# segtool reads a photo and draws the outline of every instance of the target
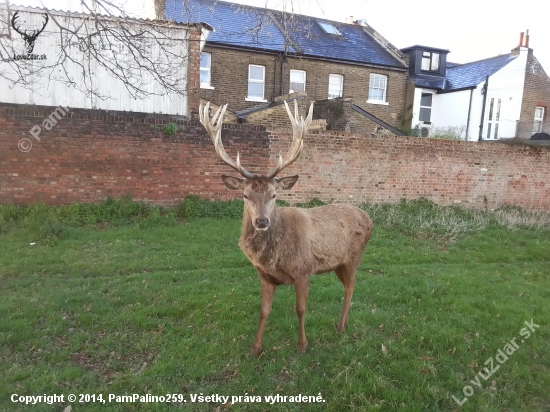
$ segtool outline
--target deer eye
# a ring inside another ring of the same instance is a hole
[[[243,195],[244,200],[245,199],[248,199],[248,196],[247,195]]]
[[[276,197],[276,194],[273,194],[271,198],[272,198],[272,199]]]

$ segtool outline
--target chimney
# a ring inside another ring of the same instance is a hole
[[[525,47],[529,48],[529,31],[527,28],[525,38]]]
[[[165,19],[166,15],[166,0],[154,0],[154,4],[155,10],[156,19],[161,20]]]
[[[524,36],[524,32],[521,32],[520,35],[520,40],[518,46],[518,47],[522,47],[523,45]]]

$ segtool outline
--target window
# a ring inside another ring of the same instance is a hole
[[[306,72],[301,70],[290,70],[290,80],[289,93],[293,93],[301,91],[305,91],[306,77]]]
[[[265,75],[265,67],[257,65],[249,65],[248,88],[248,96],[247,100],[258,101],[264,101]]]
[[[342,36],[342,33],[335,27],[331,24],[327,22],[322,22],[318,21],[318,23],[325,32],[325,33],[330,34],[341,36]]]
[[[539,106],[537,106],[535,110],[534,122],[533,133],[538,133],[543,131],[543,124],[545,111],[545,107]]]
[[[424,123],[431,124],[431,113],[432,109],[433,93],[422,93],[421,96],[420,107],[419,120]]]
[[[344,78],[343,75],[335,74],[330,74],[329,77],[329,83],[328,98],[331,99],[342,97],[343,93],[343,82]]]
[[[422,59],[421,70],[424,71],[439,71],[439,53],[435,53],[427,51],[423,51],[422,55]]]
[[[387,76],[376,74],[370,74],[369,87],[369,94],[367,102],[374,103],[386,103]]]
[[[200,62],[200,86],[203,88],[211,88],[211,53],[201,53]]]
[[[498,139],[498,133],[502,100],[503,99],[491,97],[489,107],[487,127],[487,134],[486,139]]]

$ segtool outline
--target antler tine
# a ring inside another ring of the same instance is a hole
[[[215,147],[216,152],[223,162],[224,162],[238,172],[244,177],[248,179],[254,177],[254,174],[245,169],[240,163],[240,155],[238,154],[236,162],[227,154],[223,146],[221,138],[221,130],[223,122],[223,117],[228,105],[220,106],[212,118],[209,117],[210,101],[203,108],[201,103],[199,107],[199,119],[201,123],[205,128],[211,137]]]
[[[313,102],[310,106],[308,115],[304,121],[303,115],[299,120],[298,113],[298,105],[295,99],[295,112],[293,116],[286,101],[284,103],[288,114],[292,124],[293,132],[293,140],[290,148],[284,159],[280,153],[279,156],[277,166],[268,173],[268,178],[273,178],[284,169],[297,160],[299,157],[303,148],[303,138],[311,123],[313,112]]]
[[[16,11],[13,16],[12,19],[12,26],[18,34],[24,35],[24,33],[20,31],[18,27],[16,27],[16,23],[18,20],[20,16],[19,15],[19,11]]]

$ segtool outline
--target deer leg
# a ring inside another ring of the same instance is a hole
[[[260,311],[260,319],[256,337],[251,350],[250,355],[255,357],[259,356],[262,351],[262,340],[265,327],[267,319],[270,313],[272,307],[272,303],[275,293],[276,289],[276,285],[270,283],[265,280],[260,276],[261,282],[262,291],[262,295]]]
[[[305,315],[309,285],[309,279],[305,281],[298,281],[294,283],[296,295],[296,312],[298,317],[299,325],[298,352],[305,353],[308,344],[305,332]]]
[[[345,266],[343,266],[336,269],[336,273],[338,277],[342,283],[344,287],[344,300],[343,309],[340,321],[337,327],[337,331],[341,333],[345,330],[348,322],[348,314],[351,303],[353,293],[355,284],[355,276],[356,270]]]

